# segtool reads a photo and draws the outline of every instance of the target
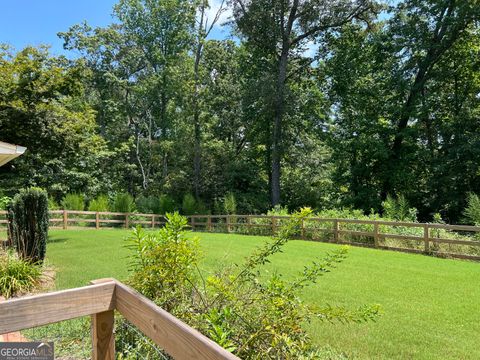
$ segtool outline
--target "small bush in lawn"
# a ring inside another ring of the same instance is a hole
[[[133,197],[128,193],[118,193],[115,197],[113,207],[115,212],[120,212],[127,213],[134,212],[135,210],[135,202]]]
[[[40,262],[44,260],[46,249],[46,243],[48,236],[49,219],[48,208],[48,199],[47,194],[44,190],[36,188],[32,188],[22,190],[15,196],[9,206],[8,210],[9,230],[8,228],[9,238],[9,243],[13,245],[22,259],[34,262]]]
[[[101,212],[105,212],[109,211],[109,201],[108,196],[104,195],[100,195],[95,198],[96,199],[91,200],[88,209],[90,211]]]
[[[329,272],[345,258],[348,249],[344,247],[305,267],[295,280],[287,281],[279,274],[268,275],[262,268],[274,254],[281,252],[288,239],[300,229],[301,221],[310,214],[310,209],[293,214],[292,219],[280,228],[276,236],[256,249],[243,263],[220,269],[206,278],[198,269],[200,259],[198,241],[187,234],[187,219],[176,213],[167,215],[167,225],[157,233],[145,232],[139,227],[135,229],[128,243],[134,251],[130,284],[167,310],[242,359],[314,359],[320,356],[320,351],[312,342],[303,325],[315,317],[326,321],[359,322],[373,319],[379,314],[378,306],[364,306],[352,311],[345,308],[328,305],[314,309],[307,306],[298,295],[321,276]]]
[[[30,291],[38,285],[42,272],[41,267],[38,265],[22,259],[18,257],[18,255],[11,251],[7,252],[0,251],[0,295],[8,298],[14,295]]]
[[[66,195],[65,196],[61,201],[61,205],[64,210],[72,210],[83,211],[85,207],[85,200],[84,195],[76,193],[70,193]]]

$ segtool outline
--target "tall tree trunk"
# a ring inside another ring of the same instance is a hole
[[[272,206],[280,205],[281,199],[281,190],[280,186],[281,166],[281,162],[283,149],[282,144],[282,124],[284,115],[285,99],[285,86],[287,71],[288,58],[289,48],[288,43],[284,43],[279,61],[278,72],[278,76],[276,88],[276,92],[272,141],[272,151],[271,186],[271,198]]]

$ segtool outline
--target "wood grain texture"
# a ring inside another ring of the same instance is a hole
[[[120,283],[117,283],[115,292],[116,296],[116,305],[117,309],[123,316],[176,360],[202,360],[239,359],[227,351],[211,340],[162,309],[146,298],[132,289]]]
[[[91,329],[92,343],[92,360],[115,360],[115,349],[114,326],[114,313],[113,309],[108,311],[99,313],[92,315],[92,325]]]
[[[114,296],[115,282],[100,284],[78,288],[26,297],[7,301],[0,303],[0,334],[31,328],[89,315],[114,309]]]

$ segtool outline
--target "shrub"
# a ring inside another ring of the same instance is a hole
[[[194,196],[192,194],[188,193],[184,195],[182,203],[182,211],[184,215],[191,215],[196,213],[197,207],[197,203]]]
[[[169,195],[163,194],[159,197],[159,209],[158,214],[165,214],[173,212],[175,209],[175,202]]]
[[[55,201],[55,199],[49,196],[48,199],[48,209],[51,210],[58,210],[60,209],[60,205]]]
[[[0,210],[6,210],[8,205],[12,199],[10,197],[6,196],[0,196]]]
[[[467,202],[467,206],[464,211],[463,214],[466,223],[469,223],[478,226],[480,226],[480,197],[477,195],[473,193],[469,193],[468,195]]]
[[[48,213],[48,201],[47,194],[44,190],[36,188],[32,188],[22,190],[14,197],[8,209],[9,227],[9,241],[15,248],[22,259],[37,262],[44,260],[46,249],[46,243],[48,235],[49,220]]]
[[[388,195],[386,199],[382,204],[383,209],[385,217],[393,219],[399,221],[404,221],[417,222],[417,214],[418,212],[416,208],[410,208],[407,200],[403,195],[399,195],[396,199]]]
[[[6,298],[8,298],[19,293],[23,293],[29,291],[38,285],[42,272],[41,267],[28,261],[21,259],[14,253],[9,251],[5,253],[0,252],[0,294]]]
[[[130,213],[135,211],[135,203],[133,197],[128,193],[118,193],[115,197],[113,207],[116,212]]]
[[[84,195],[76,193],[70,193],[66,195],[65,196],[61,201],[61,205],[64,210],[72,210],[83,211],[85,207],[85,200]]]
[[[237,204],[236,199],[234,193],[230,192],[225,195],[223,205],[225,213],[226,214],[236,214],[237,212]]]
[[[198,269],[199,257],[198,241],[186,233],[187,219],[177,214],[167,215],[167,226],[157,234],[144,231],[140,228],[135,229],[129,243],[134,252],[130,284],[167,310],[241,358],[246,359],[261,359],[268,358],[283,359],[316,358],[320,352],[313,344],[303,325],[315,316],[326,321],[358,322],[376,318],[379,311],[378,306],[361,307],[353,312],[345,308],[327,305],[314,310],[306,306],[298,295],[322,275],[327,273],[346,257],[346,246],[307,267],[292,281],[285,281],[280,274],[269,275],[261,270],[274,254],[279,253],[292,235],[299,231],[301,221],[310,214],[309,208],[294,214],[292,219],[279,229],[278,235],[256,249],[243,263],[220,269],[206,278]]]
[[[101,212],[105,212],[109,211],[109,201],[108,196],[104,195],[100,195],[95,198],[96,199],[91,200],[88,209],[90,211]]]
[[[137,210],[142,213],[154,213],[153,208],[155,207],[154,203],[156,199],[153,197],[148,197],[141,195],[135,200]]]

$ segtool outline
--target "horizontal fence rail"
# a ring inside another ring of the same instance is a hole
[[[327,242],[417,253],[422,253],[445,257],[450,257],[474,260],[480,260],[480,227],[475,226],[386,221],[366,219],[343,219],[310,217],[303,219],[297,238],[307,240]],[[63,229],[76,228],[129,228],[139,224],[145,228],[157,228],[163,226],[166,222],[164,215],[136,213],[102,212],[62,210],[52,210],[50,214],[50,227]],[[286,216],[252,215],[193,215],[187,217],[193,231],[232,233],[260,235],[273,235],[290,217]],[[6,214],[3,210],[0,214],[0,227],[6,228],[7,224]]]
[[[94,280],[90,286],[26,297],[0,302],[0,334],[8,333],[63,321],[89,315],[92,317],[91,335],[92,339],[92,360],[115,360],[114,310],[118,311],[123,317],[138,327],[138,329],[173,358],[183,360],[191,359],[196,360],[238,360],[238,358],[208,338],[159,307],[139,293],[125,285],[113,279]]]

